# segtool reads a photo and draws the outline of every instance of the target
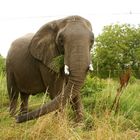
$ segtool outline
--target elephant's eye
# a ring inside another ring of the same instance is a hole
[[[94,40],[94,35],[92,33],[90,41],[93,46]]]
[[[58,40],[58,44],[62,46],[63,46],[63,36],[61,35],[59,35]]]
[[[64,43],[63,36],[60,34],[57,39],[58,49],[59,53],[64,54]]]
[[[91,49],[94,43],[94,36],[92,32],[90,40],[90,49]]]
[[[94,42],[94,39],[91,39],[90,43],[91,45],[92,46]]]
[[[93,46],[94,41],[92,40],[91,39],[89,47],[89,50],[90,52]]]

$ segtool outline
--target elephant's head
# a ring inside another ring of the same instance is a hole
[[[90,50],[93,44],[94,40],[94,36],[92,32],[92,28],[90,22],[87,20],[79,16],[71,16],[66,18],[54,21],[49,23],[45,25],[36,33],[31,42],[30,47],[30,51],[32,55],[33,56],[37,59],[41,61],[47,66],[49,65],[53,58],[59,55],[64,54],[64,63],[65,67],[64,68],[65,74],[69,75],[68,82],[68,83],[64,90],[63,96],[61,96],[61,94],[55,98],[49,103],[45,105],[41,108],[37,110],[30,112],[27,114],[20,116],[17,117],[17,122],[21,122],[35,118],[47,113],[51,112],[57,109],[66,104],[66,102],[70,97],[71,93],[73,97],[80,92],[80,89],[84,81],[88,69],[92,69],[92,67],[90,57]]]

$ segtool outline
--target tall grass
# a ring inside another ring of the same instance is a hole
[[[4,73],[0,73],[0,98],[1,96],[0,101],[0,107],[1,107],[6,104],[8,103],[7,91],[6,84],[6,78]]]
[[[84,104],[85,112],[84,122],[77,124],[74,121],[71,109],[70,108],[66,108],[64,113],[60,113],[56,115],[55,112],[53,112],[38,119],[27,122],[20,124],[15,124],[15,119],[9,116],[8,107],[9,102],[8,99],[6,87],[6,83],[5,76],[0,75],[0,140],[139,140],[140,138],[140,93],[139,95],[140,87],[140,81],[136,79],[133,83],[129,84],[127,88],[123,90],[120,103],[118,114],[115,115],[114,111],[110,113],[111,106],[115,96],[118,85],[117,81],[112,80],[110,79],[106,80],[92,79],[92,77],[88,77],[89,82],[87,80],[86,85],[82,91],[82,99]],[[31,96],[29,102],[29,108],[32,109],[36,108],[45,102],[47,102],[48,98],[46,95],[39,95],[35,96]],[[88,89],[88,93],[86,89]],[[97,83],[97,85],[94,84]]]

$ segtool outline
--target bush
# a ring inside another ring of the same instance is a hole
[[[140,78],[140,26],[138,26],[136,27],[129,24],[111,24],[113,25],[105,26],[103,30],[103,31],[96,39],[95,47],[93,53],[93,61],[94,69],[98,71],[95,74],[103,78],[108,78],[108,75],[112,76],[110,77],[112,78],[116,77],[119,73],[121,71],[125,68],[126,64],[127,65],[131,66],[131,69],[134,70],[133,73],[134,74],[136,78]]]
[[[82,98],[85,110],[89,112],[92,112],[94,107],[95,107],[96,101],[96,93],[100,93],[98,92],[102,93],[100,92],[106,87],[106,83],[105,80],[100,79],[96,77],[93,77],[93,76],[89,74],[90,75],[87,75],[84,85],[81,91],[83,98]]]
[[[5,69],[6,71],[5,66],[5,60],[0,54],[0,73],[5,73]]]
[[[84,85],[81,91],[82,93],[82,95],[87,96],[92,96],[93,93],[94,95],[94,93],[102,91],[103,87],[104,89],[106,85],[105,80],[100,79],[96,77],[93,77],[93,76],[89,74],[90,75],[87,75]]]

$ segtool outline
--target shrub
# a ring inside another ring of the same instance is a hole
[[[94,77],[89,74],[88,74],[85,81],[84,85],[81,91],[82,93],[82,95],[87,96],[92,96],[93,93],[94,95],[94,93],[102,91],[103,87],[104,89],[106,85],[105,80],[100,79],[96,77]]]
[[[5,66],[5,60],[0,54],[0,73],[5,73],[5,69],[6,71]]]

